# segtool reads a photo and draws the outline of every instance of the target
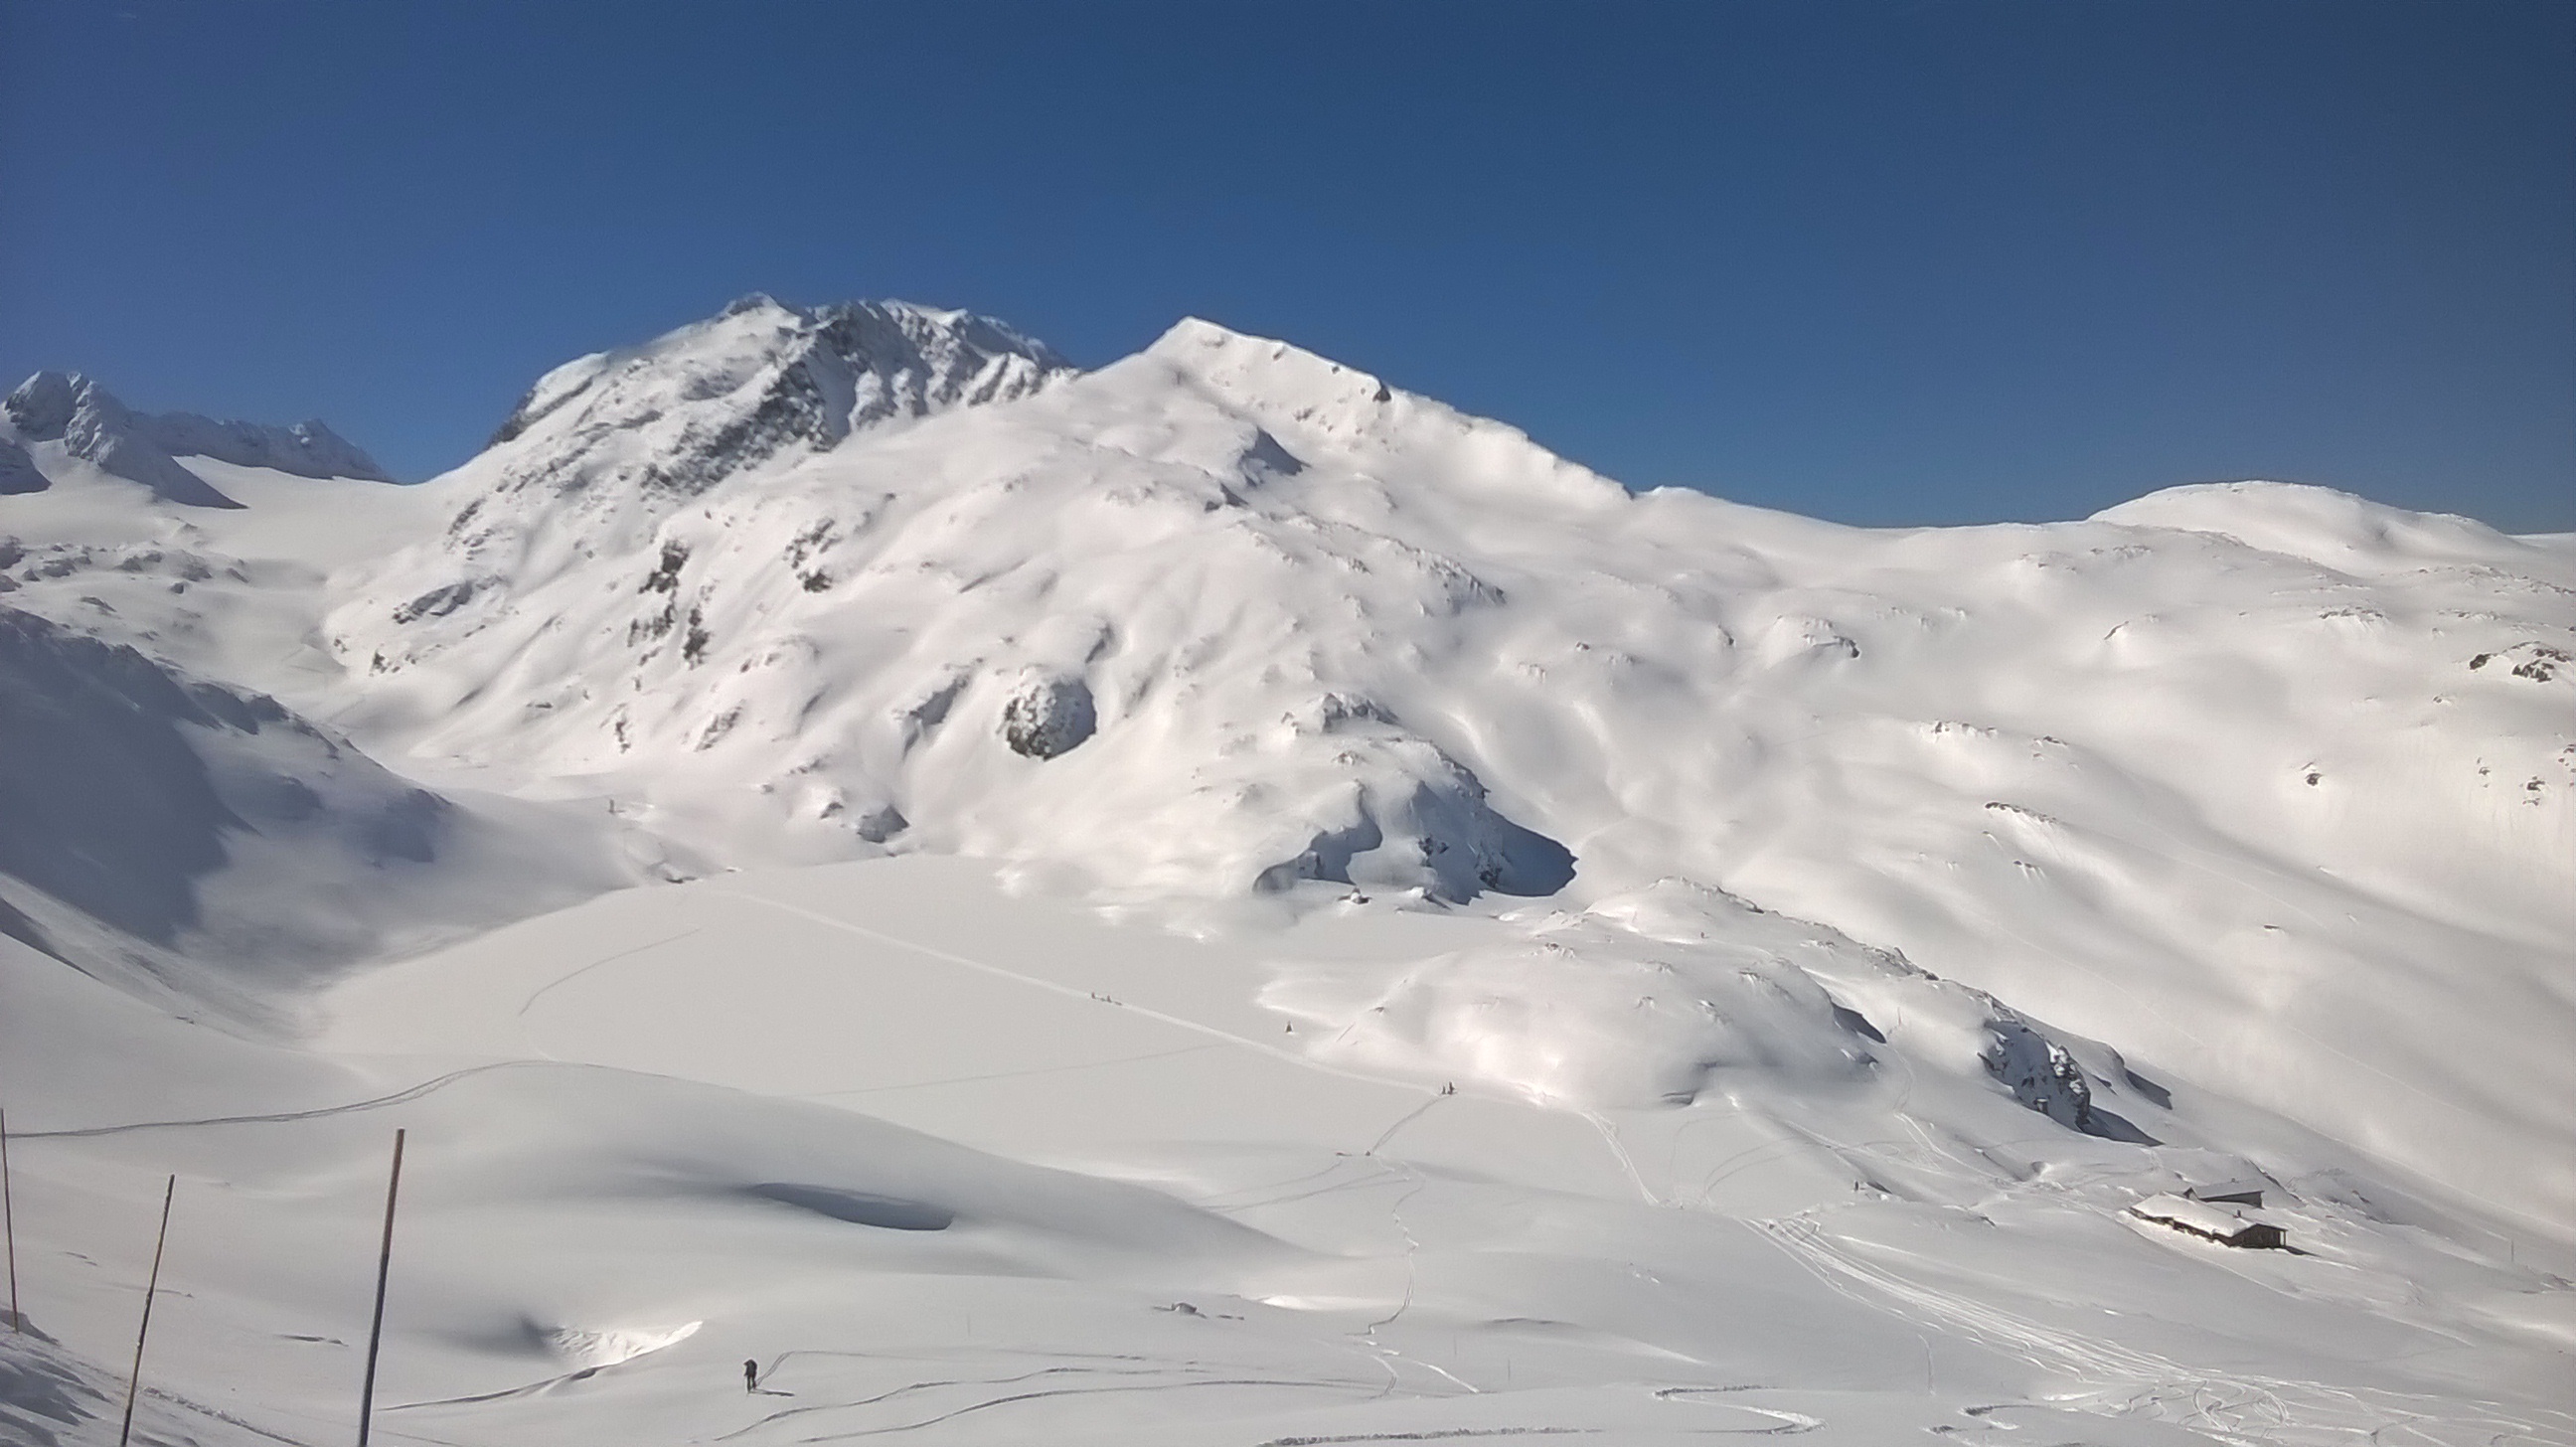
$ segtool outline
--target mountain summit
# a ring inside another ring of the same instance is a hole
[[[1052,350],[989,318],[895,301],[855,302],[808,311],[756,294],[733,303],[715,318],[674,331],[638,348],[592,354],[549,372],[529,391],[493,437],[494,448],[505,448],[512,485],[588,489],[625,479],[647,490],[688,496],[792,447],[825,450],[853,433],[892,421],[1025,396],[1075,370]]]

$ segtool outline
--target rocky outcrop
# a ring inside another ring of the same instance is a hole
[[[1090,738],[1096,729],[1096,712],[1090,689],[1078,679],[1035,674],[1024,681],[1005,704],[1002,725],[1004,740],[1015,753],[1043,760],[1064,754]]]
[[[2016,1018],[2004,1017],[1989,1023],[1990,1042],[1984,1056],[1986,1068],[2026,1106],[2076,1130],[2091,1132],[2095,1127],[2092,1093],[2080,1066],[2068,1050]]]

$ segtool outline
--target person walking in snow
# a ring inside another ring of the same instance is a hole
[[[743,1366],[746,1393],[757,1393],[758,1364],[756,1359],[746,1359]]]

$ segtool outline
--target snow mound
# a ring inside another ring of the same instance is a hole
[[[536,1334],[548,1352],[576,1370],[591,1371],[618,1365],[674,1345],[695,1335],[704,1324],[699,1320],[668,1326],[587,1328],[571,1326],[540,1327]]]
[[[1383,971],[1354,974],[1328,963],[1288,963],[1262,1001],[1304,1024],[1322,1056],[1394,1075],[1482,1083],[1536,1100],[1598,1111],[1690,1104],[1709,1091],[1831,1100],[1891,1069],[1940,1071],[1968,1092],[2004,1097],[2078,1132],[2108,1134],[2091,1107],[2093,1082],[2114,1093],[2127,1072],[2115,1051],[2046,1031],[1988,994],[1939,978],[1813,922],[1769,913],[1716,889],[1671,879],[1603,899],[1579,914],[1554,909],[1528,921],[1523,935]]]
[[[2519,551],[2516,541],[2466,516],[2410,512],[2322,486],[2260,481],[2193,484],[2165,489],[2096,513],[2093,521],[2187,530],[2229,537],[2251,547],[2369,573],[2436,562],[2484,561]]]

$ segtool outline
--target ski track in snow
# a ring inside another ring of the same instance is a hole
[[[2391,1431],[2404,1431],[2429,1447],[2480,1447],[2517,1438],[2552,1447],[2576,1445],[2576,1414],[2552,1413],[2552,1423],[2511,1415],[2494,1403],[2473,1404],[2491,1415],[2476,1421],[2443,1420],[2468,1404],[2367,1388],[2345,1389],[2307,1381],[2190,1368],[2154,1353],[2048,1327],[2004,1308],[1916,1282],[1837,1247],[1816,1222],[1798,1217],[1758,1222],[1767,1238],[1825,1283],[1861,1301],[1885,1299],[1925,1326],[1986,1343],[2088,1387],[2084,1394],[2053,1400],[2107,1416],[2142,1416],[2205,1432],[2231,1443],[2383,1443]]]
[[[578,967],[538,988],[527,997],[516,1013],[521,1019],[548,993],[603,966],[643,954],[666,945],[693,937],[701,932],[698,928],[692,928],[617,952]]]
[[[550,1061],[508,1060],[458,1068],[393,1092],[339,1104],[286,1111],[146,1121],[27,1131],[11,1130],[11,1139],[74,1139],[108,1137],[137,1132],[236,1125],[293,1123],[385,1108],[412,1102],[464,1079],[491,1073],[537,1068],[587,1068]]]
[[[1386,1078],[1341,1068],[1299,1052],[1288,1051],[1200,1022],[1028,974],[887,933],[785,901],[738,890],[718,890],[724,897],[744,900],[805,919],[839,931],[1067,998],[1120,1010],[1322,1074],[1376,1085],[1409,1088]]]

